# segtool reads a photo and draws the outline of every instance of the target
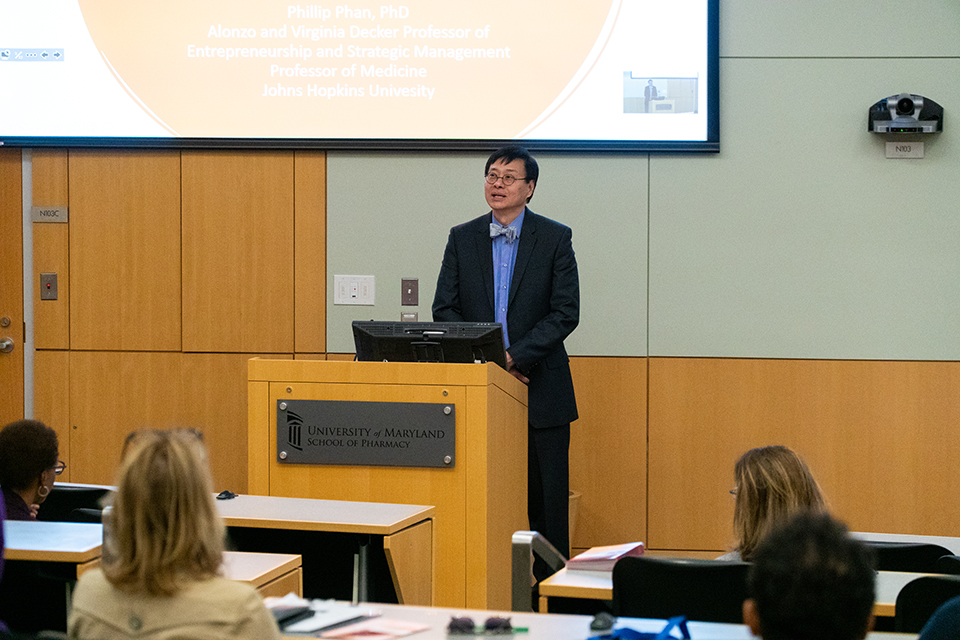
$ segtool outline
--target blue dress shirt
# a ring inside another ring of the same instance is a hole
[[[507,238],[501,235],[493,238],[492,246],[494,270],[495,304],[495,320],[502,325],[505,348],[509,348],[510,344],[507,328],[507,313],[509,296],[525,210],[521,214],[507,227],[513,227],[516,231],[516,237],[513,243],[508,243]],[[497,222],[494,216],[493,223]]]

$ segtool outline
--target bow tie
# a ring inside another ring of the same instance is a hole
[[[505,236],[507,244],[512,244],[518,235],[516,228],[512,227],[513,226],[504,227],[496,223],[490,223],[490,237],[495,238],[501,235]]]

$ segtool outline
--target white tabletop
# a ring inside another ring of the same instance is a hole
[[[589,629],[592,616],[484,611],[390,605],[360,605],[366,609],[372,608],[380,611],[383,618],[420,622],[430,625],[429,629],[410,635],[410,640],[448,640],[446,629],[452,615],[471,617],[476,624],[483,624],[487,617],[495,615],[510,618],[512,626],[527,628],[527,632],[513,636],[525,640],[582,640],[600,634]],[[745,625],[698,622],[690,621],[688,628],[693,638],[708,638],[712,640],[751,640],[755,638]],[[662,629],[666,621],[624,618],[618,621],[618,627],[627,627],[646,632],[654,632]],[[917,637],[910,634],[873,633],[868,636],[869,640],[903,640]]]
[[[541,596],[552,597],[564,597],[604,600],[612,600],[612,573],[569,571],[565,568],[540,583],[539,592]],[[877,571],[875,615],[894,616],[896,599],[902,588],[913,579],[930,574],[918,573]]]
[[[5,558],[13,560],[36,560],[81,563],[97,558],[101,555],[103,528],[101,524],[83,523],[3,520],[4,532]]]
[[[215,501],[221,515],[228,526],[278,529],[311,530],[331,532],[363,533],[377,535],[389,535],[434,516],[435,508],[430,506],[292,498],[267,496],[239,495],[232,499]]]
[[[863,532],[851,532],[851,536],[857,539],[868,541],[884,542],[907,543],[922,543],[939,545],[949,550],[955,555],[960,555],[960,538],[956,537],[937,536],[893,533]]]
[[[267,553],[240,552],[226,551],[223,557],[223,576],[229,579],[249,583],[255,587],[259,587],[300,567],[302,563],[300,555]]]

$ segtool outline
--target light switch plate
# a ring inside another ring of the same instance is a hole
[[[418,299],[418,278],[401,278],[401,306],[416,306],[419,304]]]

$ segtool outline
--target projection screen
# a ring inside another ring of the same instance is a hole
[[[293,4],[271,0],[165,0],[159,3],[124,0],[43,0],[0,3],[0,144],[19,146],[160,146],[486,149],[502,141],[519,140],[537,149],[718,151],[718,0],[512,0],[407,0],[398,5],[358,0],[342,4]]]

